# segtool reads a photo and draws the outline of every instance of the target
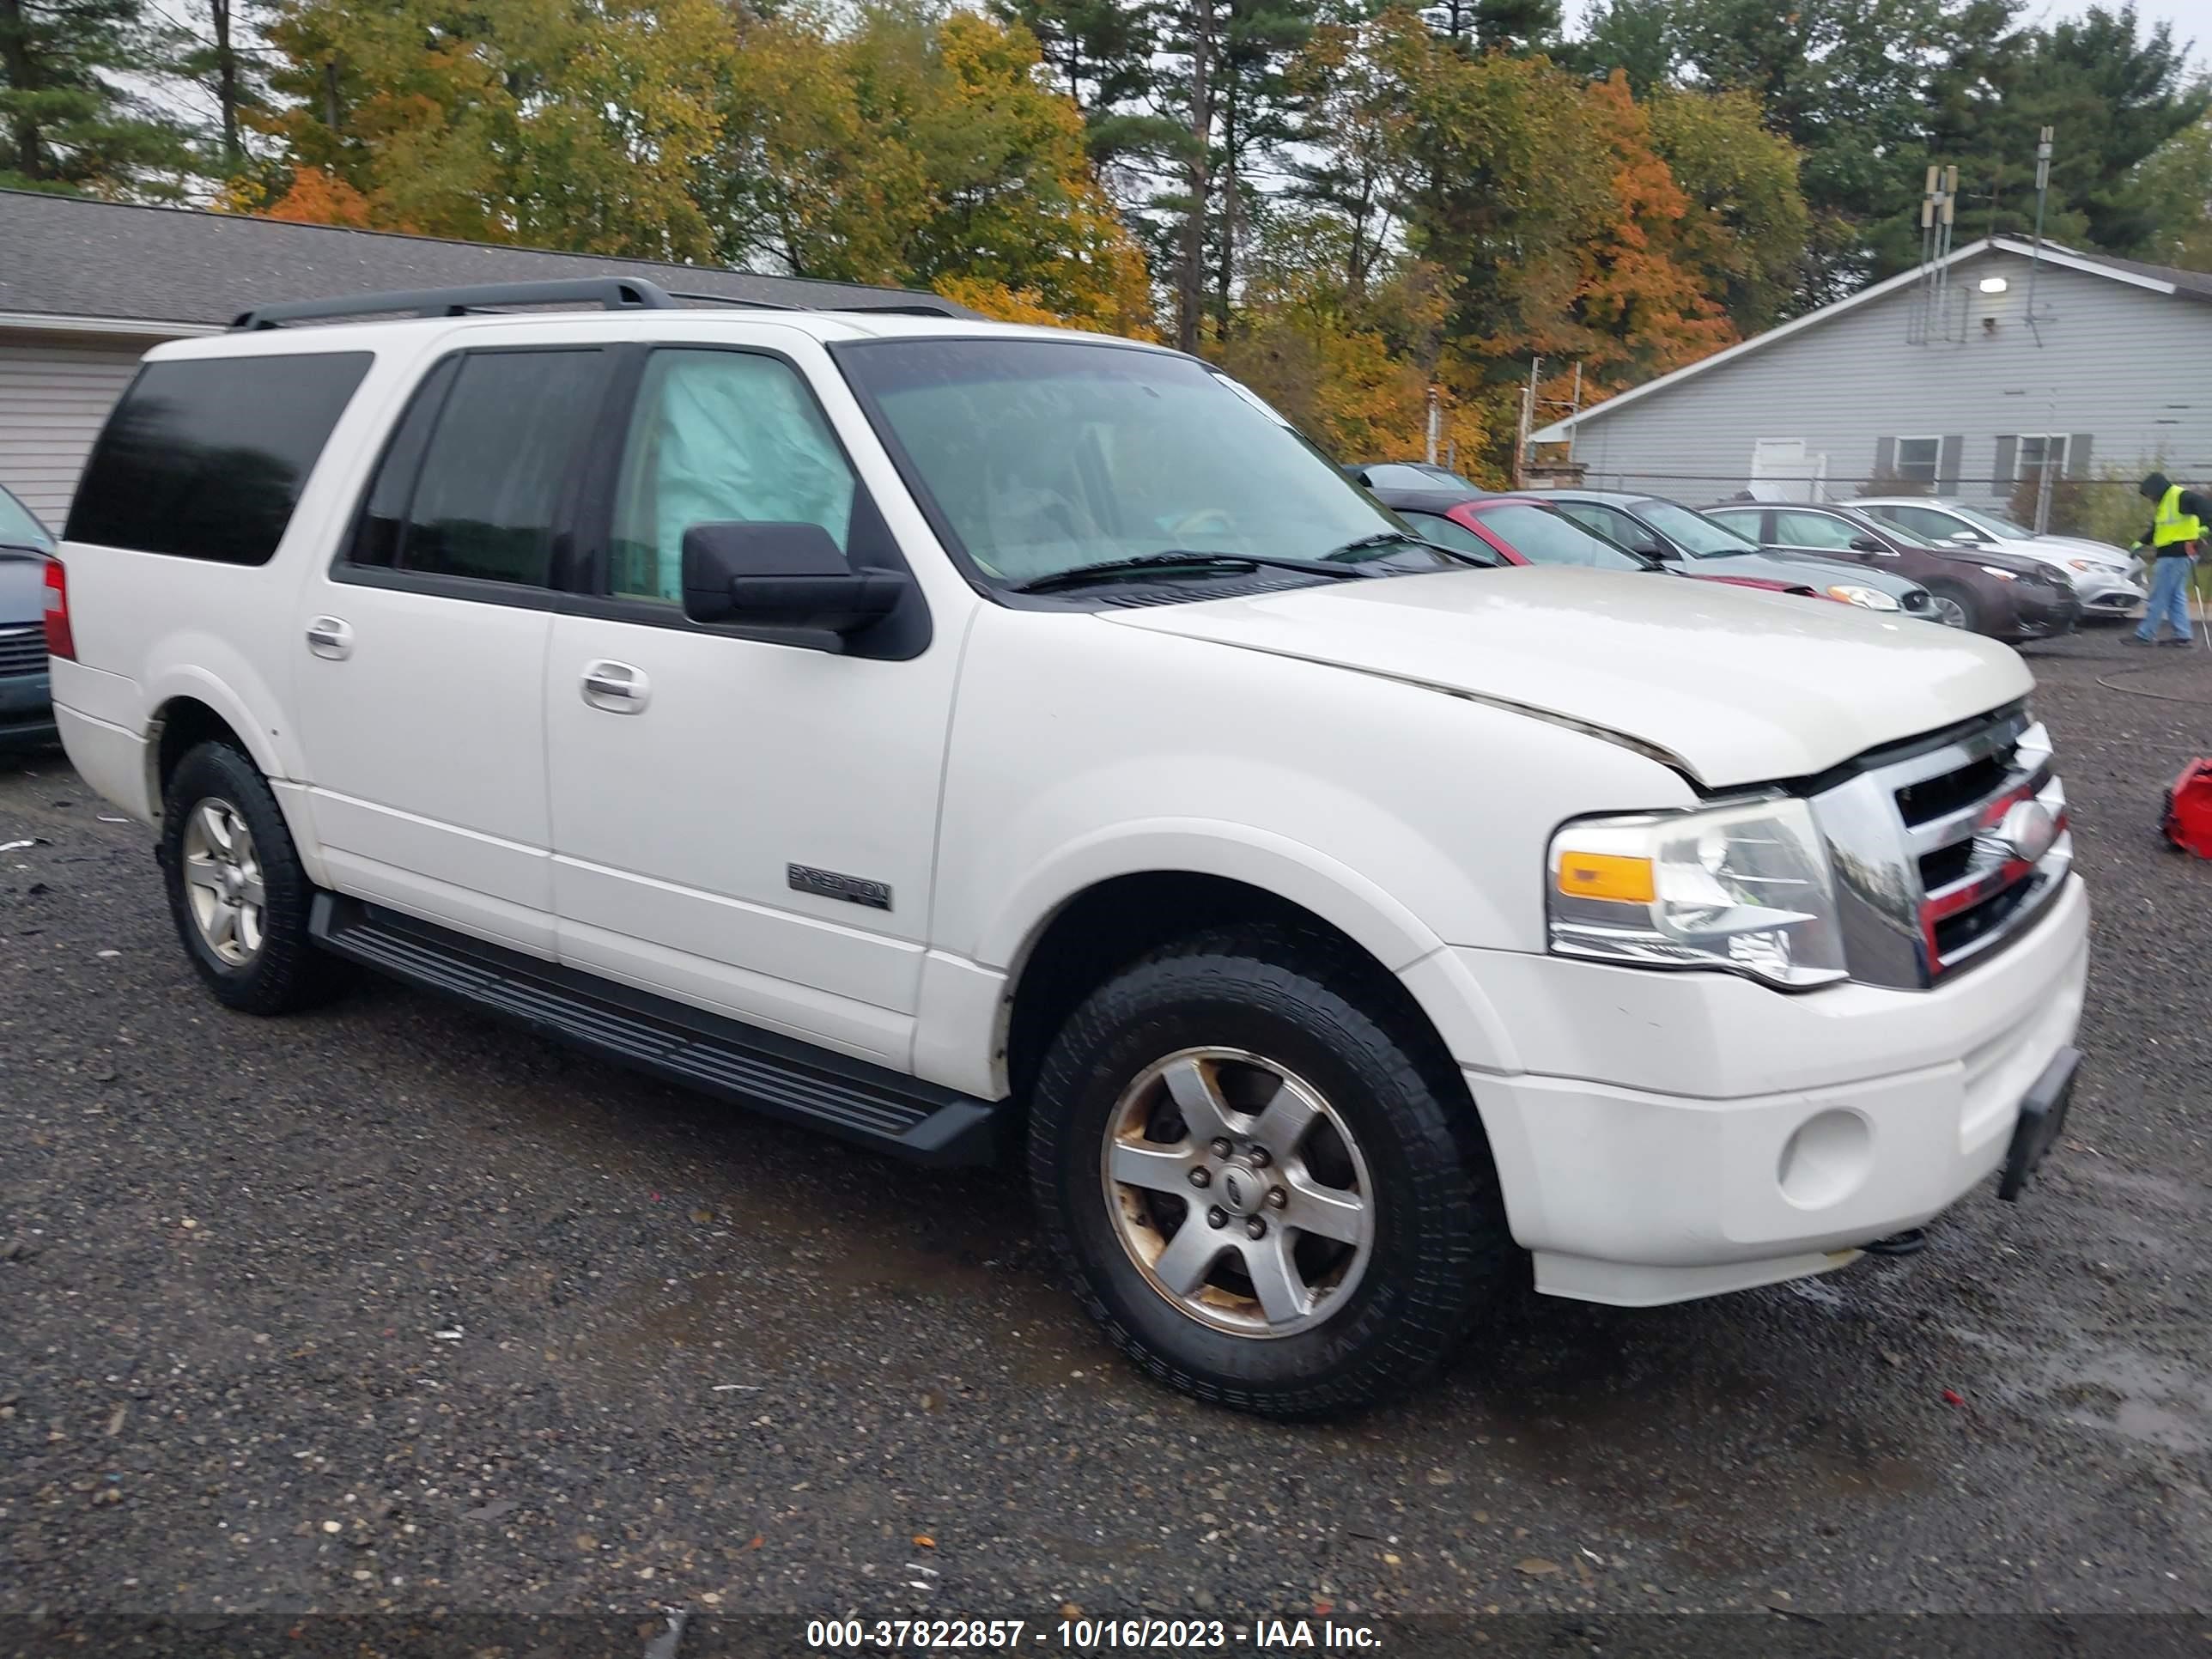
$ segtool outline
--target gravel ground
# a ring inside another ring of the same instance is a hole
[[[2212,1158],[2203,1093],[2212,866],[2161,852],[2152,836],[2162,783],[2212,739],[2212,653],[2137,653],[2104,633],[2035,650],[2039,707],[2057,733],[2097,921],[2085,1069],[2067,1140],[2021,1206],[1979,1192],[1938,1224],[1925,1254],[1698,1304],[1635,1313],[1531,1299],[1421,1397],[1341,1426],[1285,1427],[1198,1407],[1144,1383],[1109,1354],[1048,1277],[1018,1185],[994,1172],[924,1173],[666,1091],[410,990],[374,981],[319,1015],[268,1023],[227,1014],[199,991],[169,929],[145,835],[89,794],[58,753],[0,762],[0,842],[39,838],[0,860],[0,1614],[470,1613],[595,1616],[635,1652],[657,1607],[690,1608],[696,1638],[742,1613],[1299,1613],[1599,1616],[1658,1610],[2203,1612],[2212,1587]]]

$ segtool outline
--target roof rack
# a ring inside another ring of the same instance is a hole
[[[475,311],[524,305],[594,305],[606,310],[675,307],[675,298],[653,282],[638,279],[592,278],[501,283],[441,289],[362,294],[332,299],[286,302],[258,307],[239,314],[229,326],[234,331],[273,328],[289,324],[391,313],[410,313],[418,317],[459,317]]]
[[[331,299],[284,302],[257,307],[238,314],[229,326],[232,332],[265,330],[294,324],[392,314],[422,317],[454,317],[526,306],[590,306],[610,311],[680,308],[679,301],[694,301],[779,311],[831,311],[957,318],[969,314],[947,301],[897,291],[883,303],[804,305],[736,295],[671,290],[642,278],[591,278],[512,283],[419,290],[369,293]]]

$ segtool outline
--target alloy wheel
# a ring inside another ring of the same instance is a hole
[[[1202,1048],[1182,1050],[1149,1066],[1125,1090],[1109,1115],[1102,1153],[1104,1196],[1122,1246],[1152,1288],[1188,1316],[1217,1330],[1250,1338],[1278,1338],[1310,1328],[1346,1306],[1375,1252],[1375,1191],[1364,1156],[1341,1117],[1315,1087],[1277,1062],[1240,1048]]]
[[[226,967],[242,968],[252,963],[265,939],[265,886],[252,832],[236,806],[228,800],[210,796],[192,805],[183,827],[180,852],[182,873],[191,915],[204,944]]]

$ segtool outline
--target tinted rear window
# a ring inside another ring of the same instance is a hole
[[[260,564],[271,557],[292,514],[307,477],[373,358],[367,352],[165,361],[145,365],[109,419],[76,494],[64,536],[73,541],[237,564]]]

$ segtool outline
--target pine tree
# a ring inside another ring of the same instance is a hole
[[[163,69],[139,0],[0,0],[0,184],[123,197],[175,195],[191,163],[184,131],[127,87],[130,79],[149,80]]]

